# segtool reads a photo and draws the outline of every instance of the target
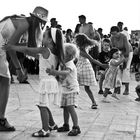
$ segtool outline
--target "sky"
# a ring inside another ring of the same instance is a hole
[[[50,25],[50,22],[49,22],[52,17],[54,17],[57,19],[58,23],[62,25],[62,29],[67,31],[68,27],[74,31],[76,24],[80,22],[79,21],[78,16],[82,14],[86,16],[86,21],[88,22],[92,22],[95,29],[102,28],[104,34],[108,34],[110,31],[110,27],[116,25],[118,21],[122,21],[124,23],[124,27],[128,27],[129,34],[132,30],[140,30],[140,13],[139,2],[140,0],[21,0],[3,0],[3,1],[0,5],[0,19],[1,19],[6,16],[8,16],[14,14],[23,14],[29,17],[29,13],[33,12],[34,8],[37,6],[41,6],[49,10],[48,23],[46,24]]]

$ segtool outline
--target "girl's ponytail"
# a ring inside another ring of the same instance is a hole
[[[59,63],[62,63],[64,66],[64,49],[63,38],[61,30],[57,29],[56,32],[56,53],[58,57]]]

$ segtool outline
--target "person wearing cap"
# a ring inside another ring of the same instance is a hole
[[[23,46],[21,47],[17,45],[10,45],[12,44],[6,45],[2,48],[8,50],[15,50],[19,52],[22,52],[28,55],[33,56],[39,60],[39,95],[40,93],[39,98],[38,107],[40,111],[41,120],[42,124],[42,129],[32,134],[33,137],[49,137],[50,135],[50,130],[56,130],[57,128],[57,126],[54,121],[53,116],[51,112],[50,108],[52,104],[53,103],[57,105],[57,96],[59,92],[59,88],[58,83],[56,77],[56,75],[50,75],[46,73],[46,69],[49,68],[58,69],[60,63],[63,67],[64,63],[64,56],[63,39],[61,30],[60,30],[56,28],[50,28],[46,30],[45,31],[43,35],[42,46],[43,47],[39,47],[35,48],[34,46],[28,47]]]
[[[40,43],[42,33],[43,29],[44,26],[47,21],[48,14],[48,10],[45,9],[45,8],[38,6],[37,6],[32,13],[31,12],[29,17],[13,15],[14,16],[8,16],[4,18],[0,21],[0,131],[15,131],[15,128],[9,124],[5,116],[6,108],[8,100],[10,87],[10,81],[11,79],[8,64],[8,62],[6,58],[6,52],[2,48],[4,44],[10,45],[14,45],[18,43],[20,39],[21,36],[27,31],[28,31],[28,39],[27,46],[30,47],[32,46],[37,47],[38,43]],[[27,76],[23,70],[19,61],[16,54],[16,51],[10,50],[8,53],[15,67],[17,75],[19,82],[21,82],[28,78],[27,77]]]

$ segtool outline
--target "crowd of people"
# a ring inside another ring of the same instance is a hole
[[[10,88],[10,84],[14,82],[12,78],[13,74],[17,75],[18,83],[28,83],[28,74],[39,74],[39,92],[40,94],[38,106],[40,113],[42,125],[42,129],[32,134],[33,137],[49,137],[52,130],[56,130],[59,132],[64,132],[68,131],[68,136],[75,136],[81,133],[80,127],[78,123],[78,115],[75,108],[78,102],[78,96],[80,93],[79,86],[84,86],[84,89],[91,101],[91,109],[97,109],[98,104],[90,87],[99,84],[99,90],[98,94],[102,94],[103,99],[101,100],[105,103],[111,103],[108,99],[108,94],[111,94],[114,99],[119,100],[116,94],[121,94],[121,87],[124,83],[125,89],[122,95],[129,95],[130,73],[132,72],[136,72],[135,77],[138,84],[136,87],[136,92],[138,96],[135,101],[140,101],[140,40],[136,39],[136,35],[129,35],[127,27],[123,27],[123,22],[119,22],[111,27],[108,35],[104,35],[102,28],[95,29],[92,23],[86,21],[86,16],[82,15],[78,16],[79,22],[76,26],[73,32],[71,28],[64,31],[62,27],[55,18],[51,18],[50,22],[50,26],[46,26],[48,19],[48,10],[42,7],[38,6],[31,12],[29,17],[15,15],[6,17],[0,21],[0,27],[1,31],[0,38],[0,93],[0,131],[14,131],[16,130],[14,126],[10,125],[5,116],[6,108],[8,100]],[[61,106],[63,109],[63,115],[64,123],[62,127],[58,127],[54,120],[50,107],[51,106],[50,102],[52,96],[56,99],[61,90]],[[69,120],[71,115],[73,126],[70,131]],[[113,93],[109,90],[114,89]]]

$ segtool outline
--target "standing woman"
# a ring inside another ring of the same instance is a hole
[[[38,42],[40,42],[39,38],[40,40],[42,33],[42,31],[44,26],[47,21],[48,14],[48,10],[45,9],[41,7],[36,7],[29,17],[24,17],[13,15],[15,16],[8,16],[1,20],[0,23],[0,131],[15,131],[15,128],[9,124],[6,118],[5,117],[6,108],[8,100],[10,87],[10,81],[11,79],[8,64],[5,51],[1,49],[2,45],[5,44],[17,45],[21,36],[27,31],[28,31],[28,44],[27,42],[28,47],[33,46],[37,47]],[[10,50],[8,53],[14,64],[19,82],[20,82],[24,81],[27,77],[24,72],[18,59],[15,51],[14,50]]]

